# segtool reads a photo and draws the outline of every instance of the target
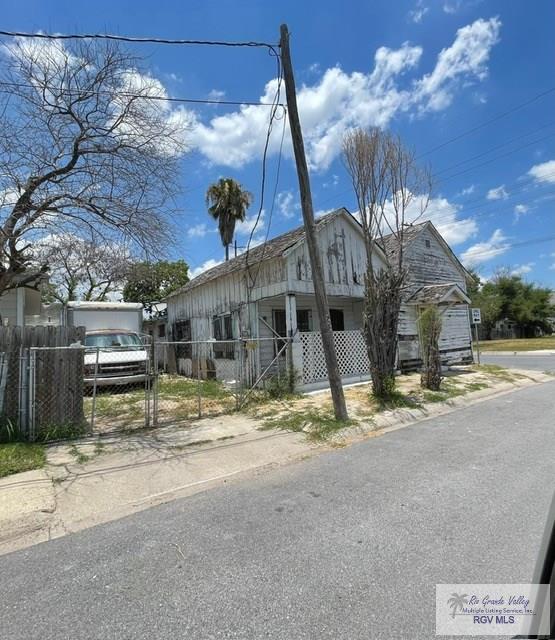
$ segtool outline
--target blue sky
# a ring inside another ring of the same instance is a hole
[[[489,277],[499,266],[507,266],[535,282],[555,287],[555,241],[534,242],[555,235],[555,91],[469,134],[465,132],[554,87],[555,40],[551,32],[555,21],[555,4],[550,0],[479,1],[441,0],[319,2],[192,1],[122,2],[12,1],[3,2],[2,29],[53,32],[109,32],[129,35],[208,39],[277,41],[281,21],[289,25],[301,116],[310,164],[315,211],[321,212],[341,206],[356,210],[355,201],[339,157],[341,134],[350,127],[379,125],[400,134],[438,177],[428,214],[464,262]],[[248,221],[238,229],[237,243],[244,246],[260,204],[261,155],[268,113],[265,107],[225,107],[220,105],[181,110],[193,125],[189,134],[190,154],[183,160],[181,210],[175,219],[177,244],[171,255],[186,258],[194,274],[224,258],[215,225],[206,212],[203,198],[207,185],[224,175],[234,177],[255,195]],[[146,56],[149,73],[161,82],[169,96],[256,101],[269,98],[275,85],[275,61],[262,49],[229,49],[152,45],[132,45],[138,54]],[[301,223],[297,182],[287,134],[269,233],[271,237]],[[254,233],[255,242],[264,238],[270,218],[281,130],[278,122],[270,144],[268,188],[261,223]]]

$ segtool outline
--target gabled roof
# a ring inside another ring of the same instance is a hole
[[[420,223],[408,225],[404,228],[403,235],[403,246],[405,251],[422,232],[427,229],[431,231],[437,240],[465,278],[473,279],[472,275],[464,266],[457,257],[438,230],[431,221],[425,221]],[[395,260],[398,256],[399,248],[399,242],[393,233],[383,237],[383,245],[388,258]]]
[[[251,266],[260,262],[280,257],[289,249],[305,238],[304,226],[300,226],[251,249],[248,254],[248,264]],[[179,289],[169,295],[168,298],[184,293],[218,278],[246,269],[247,263],[247,255],[243,253],[235,258],[231,259],[208,270],[196,277]],[[349,217],[355,225],[359,224],[345,208],[339,208],[317,219],[316,224],[317,229],[328,224],[335,219],[343,215]]]
[[[406,302],[410,304],[448,304],[450,303],[469,304],[470,300],[457,283],[445,283],[443,284],[428,285],[420,287]]]

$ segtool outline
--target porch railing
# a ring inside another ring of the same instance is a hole
[[[333,331],[340,375],[344,377],[368,376],[369,372],[369,362],[364,338],[361,330],[352,330],[348,331]],[[307,384],[327,380],[327,371],[322,343],[321,332],[300,332],[299,336],[302,346],[303,365],[302,370],[302,378],[303,384]]]

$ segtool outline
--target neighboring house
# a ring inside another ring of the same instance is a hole
[[[144,312],[143,328],[143,333],[151,336],[153,340],[159,342],[167,340],[167,303],[152,303],[152,312],[148,314]]]
[[[259,339],[255,349],[248,349],[248,364],[251,377],[255,378],[269,366],[276,357],[280,337],[292,337],[292,360],[303,386],[324,382],[327,377],[304,228],[299,227],[218,266],[205,272],[168,297],[168,329],[172,340],[185,341],[214,340],[218,342],[241,337]],[[472,357],[466,291],[467,272],[430,222],[407,228],[405,243],[405,257],[409,272],[409,285],[400,323],[399,367],[413,366],[420,360],[416,322],[418,307],[437,303],[443,310],[444,320],[440,346],[444,361],[470,361]],[[331,319],[341,374],[345,378],[367,378],[369,373],[368,357],[362,333],[366,251],[360,223],[345,209],[339,209],[317,220],[316,233],[321,254]],[[185,347],[176,355],[179,372],[189,375],[196,369],[192,351]],[[214,347],[216,376],[219,364],[238,356],[222,342],[221,348]],[[377,246],[373,258],[376,268],[384,264],[385,253]],[[397,251],[390,238],[386,243],[385,252]]]
[[[14,287],[4,292],[0,297],[0,321],[3,326],[32,326],[40,324],[59,324],[59,310],[45,307],[41,303],[42,289],[48,278],[45,274],[38,274],[30,281],[27,273],[15,278]],[[25,283],[18,286],[18,282],[24,279]]]

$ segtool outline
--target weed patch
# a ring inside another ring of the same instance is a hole
[[[0,445],[0,477],[4,477],[13,474],[34,469],[41,468],[45,465],[46,459],[45,449],[43,445],[35,443],[14,442]]]
[[[356,424],[356,420],[338,421],[331,412],[314,409],[302,412],[292,412],[282,416],[266,419],[260,428],[262,430],[278,429],[295,432],[306,432],[307,438],[315,442],[322,442],[328,439],[335,433],[342,429]]]

